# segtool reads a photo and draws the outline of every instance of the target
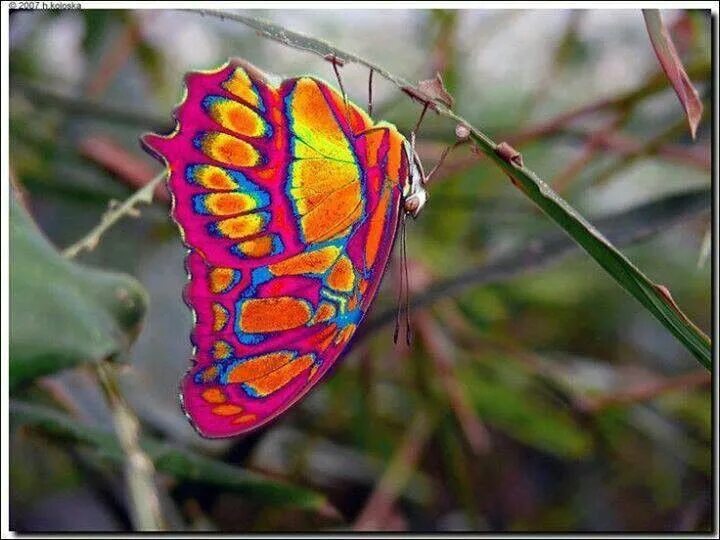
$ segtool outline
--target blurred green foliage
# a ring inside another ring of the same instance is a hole
[[[12,198],[10,206],[10,240],[12,244],[11,273],[11,312],[10,383],[12,387],[83,363],[117,359],[127,353],[146,310],[147,296],[141,285],[131,277],[116,273],[91,269],[66,261],[45,239],[22,207]]]
[[[146,437],[142,442],[142,446],[154,463],[158,471],[187,482],[201,482],[226,490],[251,496],[254,501],[264,504],[296,507],[316,510],[321,509],[324,503],[323,497],[308,490],[286,485],[276,480],[268,480],[255,474],[191,452]],[[123,451],[112,432],[88,428],[57,412],[41,406],[18,402],[14,406],[11,412],[14,422],[34,428],[58,441],[66,441],[82,445],[88,445],[99,457],[120,465],[124,458]]]

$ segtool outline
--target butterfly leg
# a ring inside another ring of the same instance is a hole
[[[334,56],[329,57],[331,58],[327,58],[331,63],[342,94],[344,105],[345,110],[345,114],[348,125],[352,125],[350,121],[349,107],[347,97],[338,67],[343,65],[344,61]]]
[[[458,146],[464,143],[466,141],[459,141],[447,146],[444,150],[439,160],[431,170],[424,178],[424,183],[427,183],[434,175],[443,164],[446,159],[451,152]]]
[[[368,85],[368,104],[367,111],[369,116],[372,117],[373,105],[373,101],[372,90],[374,69],[370,68],[369,72]]]
[[[415,149],[415,142],[416,136],[419,130],[426,113],[429,107],[429,103],[427,101],[424,105],[420,115],[416,124],[410,134],[410,138],[411,148],[414,155]]]

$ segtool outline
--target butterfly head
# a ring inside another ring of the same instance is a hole
[[[415,218],[419,215],[425,204],[428,198],[428,194],[425,188],[426,177],[420,159],[410,143],[405,140],[405,151],[407,160],[409,164],[409,172],[407,180],[403,190],[403,209],[405,213]]]

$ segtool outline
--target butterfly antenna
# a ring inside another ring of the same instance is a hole
[[[373,101],[372,97],[373,79],[374,69],[370,68],[369,72],[368,87],[368,114],[372,119]]]
[[[406,329],[406,343],[408,347],[411,345],[412,335],[410,320],[410,302],[409,295],[410,297],[409,275],[407,255],[407,242],[406,227],[403,227],[402,235],[402,255],[405,277],[404,281],[406,289],[405,292],[405,307]]]
[[[405,275],[404,268],[406,261],[403,255],[406,251],[403,249],[405,236],[406,220],[406,214],[403,213],[400,232],[401,238],[401,250],[400,269],[399,273],[400,277],[400,283],[397,300],[397,309],[395,319],[395,325],[393,339],[394,344],[397,344],[400,326],[400,322],[402,313],[404,284],[404,279]]]
[[[350,121],[350,114],[347,96],[344,87],[338,68],[338,62],[339,61],[335,60],[331,62],[340,88],[342,93],[345,111],[346,120],[351,131],[352,131],[352,125]]]

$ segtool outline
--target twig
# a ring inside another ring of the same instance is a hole
[[[60,108],[79,116],[87,116],[145,129],[169,125],[167,118],[147,112],[121,108],[59,93],[26,81],[12,80],[10,89],[16,89],[22,92],[35,102]],[[571,122],[581,117],[608,109],[628,107],[645,98],[667,88],[667,81],[663,73],[656,73],[642,86],[619,95],[600,99],[554,117],[513,135],[509,134],[503,138],[515,146],[564,129]],[[222,19],[232,19],[257,29],[265,36],[298,49],[317,54],[318,52],[300,44],[286,43],[281,36],[275,36],[258,26],[259,21],[252,18],[222,11],[197,9],[189,12],[218,17]],[[338,57],[352,60],[362,64],[398,85],[409,83],[403,79],[394,76],[374,65],[354,55],[343,53],[325,43],[328,53],[339,53]],[[704,60],[687,66],[687,73],[691,78],[706,77],[711,73],[711,65]],[[386,109],[387,105],[376,108]],[[500,27],[500,24],[489,29]]]
[[[153,463],[139,445],[139,422],[121,394],[111,366],[106,360],[95,364],[95,374],[101,386],[114,421],[116,434],[126,461],[125,474],[130,498],[129,503],[132,524],[137,531],[158,531],[163,529],[164,525],[160,509],[160,500],[154,480],[155,471]],[[38,380],[38,385],[42,388],[64,409],[72,416],[86,422],[88,417],[73,397],[66,385],[53,377],[43,377]]]
[[[429,64],[428,76],[433,76],[437,73],[440,73],[448,88],[452,91],[455,86],[456,60],[456,50],[457,30],[460,11],[450,10],[444,10],[442,11],[430,11],[428,17],[436,23],[437,28],[433,28],[435,36],[431,48],[429,55],[430,59]]]
[[[570,111],[563,113],[537,124],[514,135],[510,135],[505,139],[515,145],[519,145],[558,131],[579,118],[607,110],[617,110],[628,109],[641,100],[667,88],[667,81],[663,73],[657,73],[648,79],[646,83],[637,88],[616,96],[601,99],[578,107]],[[711,67],[709,63],[703,61],[689,66],[687,72],[690,77],[704,77],[710,75]]]
[[[395,453],[388,466],[353,525],[353,530],[360,531],[374,531],[382,528],[384,522],[390,514],[395,501],[407,483],[419,459],[423,449],[430,438],[435,421],[426,411],[421,409],[414,416],[399,448]]]
[[[417,312],[414,318],[422,340],[428,352],[434,363],[439,380],[443,385],[449,401],[465,437],[475,455],[486,454],[490,449],[490,439],[488,431],[473,409],[455,372],[453,359],[449,349],[451,345],[442,333],[440,329],[427,312]]]
[[[596,413],[613,406],[620,406],[649,401],[673,391],[683,390],[710,385],[712,381],[712,375],[704,370],[699,370],[672,377],[668,377],[657,381],[645,382],[634,387],[626,389],[616,393],[595,397],[587,397],[583,399],[585,412]]]
[[[577,39],[578,30],[582,17],[588,13],[582,10],[567,10],[567,20],[562,34],[555,45],[550,66],[544,70],[544,74],[534,89],[524,101],[520,107],[521,111],[520,117],[515,120],[519,123],[526,123],[523,121],[532,115],[539,104],[543,102],[551,90],[553,82],[558,80],[558,76],[562,74],[568,59],[568,54],[569,50],[573,45],[573,40]]]
[[[81,406],[77,403],[67,385],[57,378],[48,376],[38,378],[36,382],[37,386],[47,392],[49,396],[72,416],[83,421],[88,421],[88,416]]]
[[[125,456],[125,476],[129,492],[131,516],[135,530],[140,531],[160,531],[165,529],[160,507],[160,500],[155,483],[155,469],[153,463],[145,452],[141,448],[139,442],[140,425],[137,418],[128,405],[121,393],[111,366],[105,360],[96,364],[96,372],[112,414],[116,435]]]
[[[574,160],[569,163],[564,170],[557,175],[553,180],[552,185],[557,192],[564,192],[570,184],[595,157],[598,152],[601,148],[601,142],[603,138],[613,133],[625,123],[630,113],[626,110],[610,120],[607,124],[588,134],[583,148],[580,155]]]
[[[668,140],[685,130],[686,118],[682,118],[680,121],[676,122],[655,136],[642,143],[631,152],[627,152],[621,159],[610,165],[596,175],[592,181],[596,184],[602,184],[643,157],[655,154]]]
[[[117,517],[120,522],[129,530],[132,526],[127,508],[123,497],[123,493],[113,474],[106,470],[98,463],[92,460],[88,460],[86,455],[73,446],[68,444],[67,450],[68,454],[83,475],[88,477],[89,483],[94,489],[98,496]],[[90,415],[81,407],[76,398],[65,383],[56,377],[40,377],[36,382],[38,387],[46,391],[52,400],[72,417],[85,423],[90,421]]]
[[[617,392],[596,396],[582,395],[569,386],[562,368],[555,363],[545,361],[540,355],[519,346],[515,341],[499,335],[488,335],[478,338],[476,333],[467,331],[467,322],[459,317],[452,316],[453,325],[463,334],[463,338],[469,343],[484,348],[488,347],[511,355],[527,373],[536,377],[547,385],[550,390],[559,393],[575,411],[581,414],[597,414],[610,407],[636,404],[652,400],[671,392],[690,389],[709,385],[712,381],[712,375],[704,370],[698,370],[672,377],[665,377],[644,382]]]
[[[623,156],[637,153],[642,151],[644,143],[630,136],[618,133],[612,133],[602,134],[570,129],[566,129],[560,132],[561,135],[585,139],[590,136],[594,137],[597,143],[604,150],[614,151]],[[654,155],[682,164],[703,170],[709,170],[711,166],[711,157],[710,153],[700,148],[691,148],[684,145],[665,143],[655,148]]]
[[[153,194],[158,185],[166,178],[166,172],[163,171],[122,203],[109,209],[103,216],[100,223],[94,228],[84,237],[61,252],[66,258],[73,258],[78,254],[84,250],[91,251],[96,247],[102,236],[107,230],[124,216],[128,215],[132,215],[137,212],[136,205],[140,203],[150,204],[153,200]]]

